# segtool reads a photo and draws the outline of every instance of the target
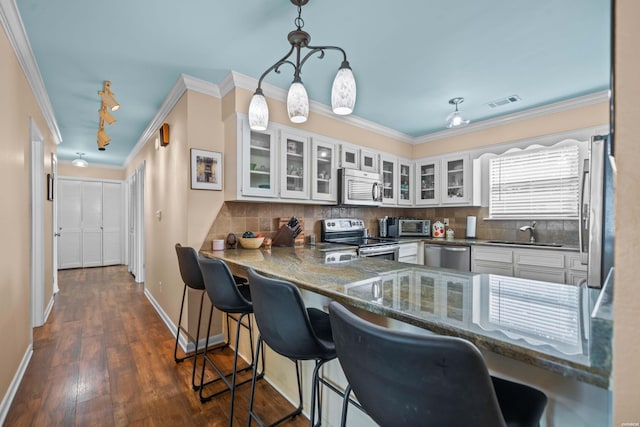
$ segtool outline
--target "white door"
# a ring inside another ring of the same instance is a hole
[[[82,183],[82,266],[87,267],[102,266],[102,182],[97,182],[87,181]]]
[[[103,242],[103,259],[102,265],[113,265],[122,264],[122,217],[123,213],[122,204],[122,187],[121,183],[104,182],[102,188],[102,222],[103,232],[102,236]]]
[[[60,235],[58,231],[58,192],[57,185],[58,181],[57,176],[57,158],[55,154],[51,152],[51,171],[53,178],[53,192],[52,223],[53,236],[52,243],[52,262],[53,284],[53,294],[55,294],[59,291],[58,282],[58,238]]]
[[[82,266],[82,181],[68,180],[62,179],[58,181],[58,194],[53,196],[58,198],[58,265],[59,269],[78,268]]]

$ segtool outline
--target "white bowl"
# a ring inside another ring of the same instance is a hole
[[[254,238],[247,238],[239,237],[239,241],[241,246],[246,249],[258,249],[262,244],[264,240],[264,237]]]

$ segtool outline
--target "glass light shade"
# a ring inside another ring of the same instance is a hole
[[[333,112],[338,115],[347,115],[352,113],[355,104],[356,96],[356,83],[351,69],[344,67],[339,69],[333,82],[331,99]]]
[[[252,97],[249,108],[249,124],[251,130],[259,131],[263,131],[267,129],[268,124],[269,120],[269,112],[267,103],[265,97],[260,93],[256,92]]]
[[[306,90],[302,82],[298,81],[299,82],[294,81],[289,88],[287,99],[287,109],[290,120],[294,123],[304,123],[307,119],[309,111],[309,102]]]
[[[88,162],[85,160],[81,158],[77,158],[72,161],[72,165],[78,167],[86,167],[88,166]]]
[[[449,114],[449,115],[446,120],[447,126],[449,128],[451,128],[468,124],[471,120],[466,119],[462,116],[460,111],[454,111],[453,113]]]

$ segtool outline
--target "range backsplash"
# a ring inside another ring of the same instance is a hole
[[[530,225],[530,221],[500,220],[484,220],[488,215],[488,208],[470,207],[427,208],[345,207],[274,203],[226,202],[215,219],[201,249],[211,250],[212,239],[225,239],[230,232],[239,235],[248,230],[271,237],[278,229],[279,218],[295,216],[304,218],[304,233],[307,239],[313,233],[319,241],[320,235],[320,220],[327,218],[358,218],[364,220],[370,234],[378,235],[378,218],[386,216],[392,217],[396,216],[412,217],[434,221],[449,218],[450,223],[449,228],[453,229],[456,238],[465,238],[466,218],[469,214],[477,216],[477,238],[522,241],[527,241],[530,233],[518,231],[521,226]],[[549,242],[578,246],[578,220],[537,220],[536,239],[541,242]]]

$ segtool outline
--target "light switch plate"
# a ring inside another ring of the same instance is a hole
[[[444,218],[444,221],[443,219],[444,226],[449,226],[449,218]]]

